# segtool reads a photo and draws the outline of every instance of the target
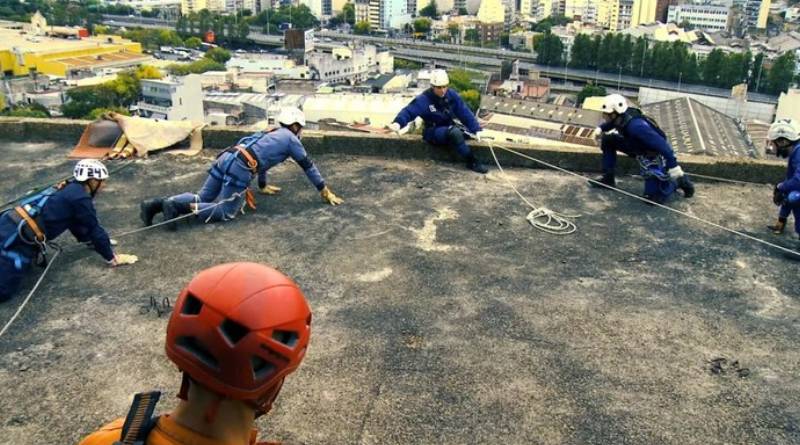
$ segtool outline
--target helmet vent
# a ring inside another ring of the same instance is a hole
[[[275,365],[265,360],[258,356],[251,356],[251,363],[253,374],[255,380],[260,380],[265,378],[269,376],[275,369]]]
[[[227,318],[220,326],[220,330],[226,339],[231,345],[235,345],[237,343],[249,333],[249,330],[245,327]]]
[[[273,339],[285,345],[290,348],[293,348],[296,344],[299,338],[298,334],[292,331],[274,330],[272,336]]]
[[[218,362],[211,353],[207,351],[199,341],[194,337],[183,336],[176,339],[176,344],[185,351],[193,356],[207,366],[218,370]]]
[[[182,308],[181,313],[185,315],[198,315],[202,308],[203,304],[200,300],[190,293],[188,293],[186,299]]]

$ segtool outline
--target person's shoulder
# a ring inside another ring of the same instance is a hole
[[[119,418],[109,423],[83,439],[78,445],[111,445],[120,440],[121,432],[124,422],[124,418]]]

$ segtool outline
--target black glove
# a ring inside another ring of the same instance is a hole
[[[779,206],[784,204],[785,198],[785,194],[780,190],[779,189],[777,185],[776,185],[773,192],[773,200],[774,204]]]

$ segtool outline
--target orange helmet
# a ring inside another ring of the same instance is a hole
[[[304,356],[310,337],[311,310],[298,285],[283,274],[272,268],[261,264],[242,262],[219,265],[202,271],[194,277],[179,295],[167,327],[166,354],[192,380],[223,397],[247,402],[253,406],[259,415],[268,412],[285,378],[298,367]],[[180,393],[185,397],[187,388],[185,384]]]

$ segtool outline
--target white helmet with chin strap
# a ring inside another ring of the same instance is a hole
[[[306,126],[306,121],[305,116],[303,111],[298,108],[294,107],[283,108],[279,114],[277,119],[279,123],[285,126],[290,126],[295,123],[299,124],[302,128]]]
[[[430,83],[432,86],[436,86],[440,87],[449,85],[449,77],[446,71],[441,69],[436,69],[431,72]]]
[[[606,95],[603,101],[601,107],[602,113],[610,113],[615,112],[619,114],[623,114],[628,109],[628,105],[627,101],[623,95],[617,94]]]
[[[769,128],[767,136],[770,141],[776,141],[777,139],[784,138],[792,142],[800,140],[800,125],[792,119],[788,118],[776,120]]]
[[[90,179],[104,180],[109,177],[109,172],[102,162],[95,159],[83,159],[76,164],[73,171],[73,177],[78,182],[84,182]]]

